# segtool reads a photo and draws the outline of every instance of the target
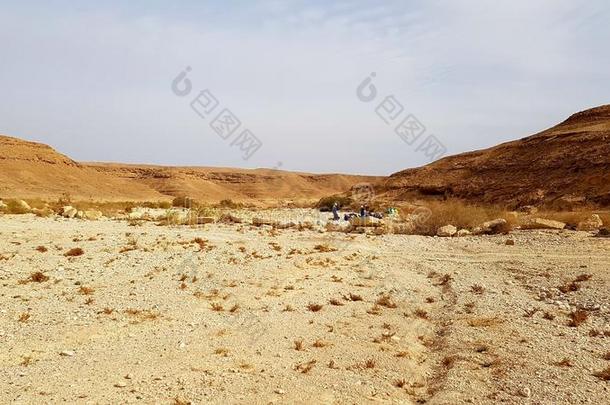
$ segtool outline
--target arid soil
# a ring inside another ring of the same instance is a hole
[[[5,215],[0,218],[0,403],[309,403],[332,404],[372,403],[489,404],[603,404],[610,398],[610,384],[602,372],[610,363],[610,238],[595,238],[585,231],[517,231],[507,235],[443,238],[403,235],[340,234],[313,230],[277,230],[245,224],[215,224],[168,227],[145,222],[140,226],[107,219],[101,221]]]

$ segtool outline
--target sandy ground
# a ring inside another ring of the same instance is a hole
[[[157,226],[150,222],[138,227],[117,221],[87,221],[21,216],[0,216],[0,403],[318,403],[543,404],[608,403],[610,383],[593,375],[610,365],[610,239],[594,238],[582,231],[533,231],[485,237],[440,238],[400,235],[369,236],[212,224],[197,228]],[[579,326],[569,326],[570,314],[579,308],[586,317]],[[85,254],[73,257],[64,256],[71,248],[81,248]],[[47,277],[29,280],[37,270]]]

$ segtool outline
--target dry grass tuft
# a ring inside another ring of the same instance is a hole
[[[447,369],[451,369],[454,367],[455,363],[459,358],[457,355],[449,355],[451,356],[446,356],[442,359],[441,364]]]
[[[82,295],[92,295],[95,291],[95,289],[91,287],[85,286],[80,286],[78,292]]]
[[[295,366],[295,370],[305,374],[309,373],[313,368],[317,362],[318,361],[314,359],[307,362],[298,364]]]
[[[385,294],[376,300],[376,304],[384,307],[394,309],[392,308],[397,308],[397,304],[393,301],[391,296]]]
[[[480,295],[484,293],[485,289],[483,286],[476,284],[471,286],[471,291],[475,294]]]
[[[428,319],[428,315],[427,311],[424,310],[420,308],[419,308],[414,311],[414,315],[418,317],[419,318],[424,319]]]
[[[497,325],[503,323],[504,321],[503,319],[496,317],[482,317],[480,318],[473,318],[468,320],[467,323],[472,327],[487,327]]]
[[[585,323],[588,318],[588,314],[586,311],[582,310],[577,310],[572,312],[569,316],[570,316],[570,321],[568,322],[568,326],[573,327],[577,327]]]
[[[297,351],[303,351],[304,349],[304,341],[301,339],[297,340],[296,340],[292,343],[294,343],[294,349]]]
[[[47,276],[43,273],[39,271],[32,273],[29,277],[29,278],[19,283],[25,284],[23,283],[33,282],[40,283],[45,282],[49,280],[49,277]]]
[[[314,303],[310,303],[307,305],[307,309],[312,312],[316,312],[320,311],[323,307],[323,305]]]
[[[80,256],[84,254],[84,250],[80,248],[73,248],[64,254],[64,256],[69,257],[75,257]]]
[[[330,304],[336,306],[342,306],[345,304],[342,301],[336,298],[331,298],[329,301]]]
[[[316,348],[321,348],[325,347],[330,346],[330,343],[324,341],[320,339],[318,339],[311,345]]]
[[[398,379],[393,382],[393,385],[398,388],[403,388],[407,386],[407,382],[406,379],[402,378],[404,379]]]
[[[337,249],[328,245],[329,244],[319,244],[315,246],[314,245],[314,250],[315,250],[322,253],[330,252],[334,252],[338,250]]]
[[[227,357],[229,352],[229,349],[223,347],[215,349],[214,354],[219,355],[223,357]]]
[[[222,304],[214,302],[210,304],[213,311],[220,312],[224,310]]]
[[[27,322],[30,318],[31,317],[30,313],[26,312],[22,313],[21,313],[18,319],[18,321],[23,323]]]
[[[44,246],[38,246],[36,249],[38,252],[43,253],[47,252],[49,250]]]
[[[185,400],[178,397],[175,397],[172,402],[172,405],[191,405],[192,403],[191,401]]]

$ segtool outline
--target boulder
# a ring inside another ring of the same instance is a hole
[[[577,227],[577,230],[582,231],[595,231],[603,227],[603,222],[599,216],[598,214],[593,214],[591,217],[586,220],[579,223]]]
[[[451,225],[446,225],[437,229],[437,236],[446,237],[450,237],[456,234],[457,233],[457,229],[455,226]]]
[[[481,226],[483,234],[484,233],[491,233],[491,234],[500,232],[505,225],[508,224],[506,220],[502,218],[498,218],[490,221],[484,222]]]
[[[53,210],[48,207],[43,207],[45,208],[39,209],[36,208],[32,209],[32,213],[39,217],[48,217],[54,214]]]
[[[373,217],[368,216],[366,217],[352,217],[349,221],[352,226],[359,227],[377,227],[382,225],[382,221],[380,219]]]
[[[331,232],[349,232],[351,228],[351,224],[350,223],[346,221],[341,221],[343,222],[328,222],[325,226],[326,231]]]
[[[28,212],[32,210],[28,203],[23,200],[16,200],[16,204],[19,209],[24,211],[28,211]]]
[[[71,206],[64,206],[62,209],[62,216],[66,218],[73,218],[77,215],[78,211],[77,209]]]
[[[273,226],[275,222],[273,220],[256,217],[252,219],[252,225],[256,226],[260,226],[267,225]]]
[[[564,229],[566,225],[565,223],[553,220],[541,218],[533,218],[526,223],[522,228],[525,229]]]
[[[412,222],[402,223],[397,223],[395,222],[390,224],[390,232],[394,234],[413,234],[415,230],[415,224],[411,223]]]
[[[460,237],[468,236],[472,234],[469,230],[465,229],[460,229],[455,236]]]
[[[84,212],[84,218],[88,220],[99,220],[101,217],[102,219],[103,214],[101,211],[95,210],[88,210]]]

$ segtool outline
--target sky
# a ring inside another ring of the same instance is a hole
[[[0,133],[45,143],[76,160],[179,165],[266,168],[323,173],[352,173],[386,175],[445,156],[525,137],[561,122],[575,112],[607,103],[610,92],[610,3],[604,0],[499,0],[303,1],[299,0],[229,1],[4,1],[0,2]]]

